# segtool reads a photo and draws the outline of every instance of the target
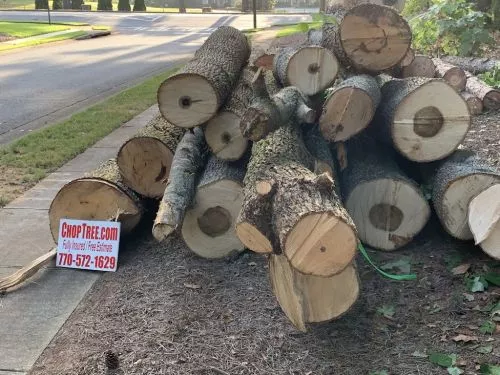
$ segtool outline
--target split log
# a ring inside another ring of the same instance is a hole
[[[124,183],[140,195],[150,198],[161,198],[164,192],[175,150],[180,139],[184,133],[184,129],[175,126],[165,121],[160,114],[151,121],[133,137],[124,143],[120,148],[117,154],[117,164]]]
[[[496,67],[500,66],[500,60],[491,59],[487,58],[467,57],[453,56],[445,56],[440,59],[448,63],[459,67],[474,74],[478,74],[493,70]]]
[[[282,252],[290,261],[293,267],[303,274],[322,276],[331,276],[344,270],[352,261],[356,253],[357,239],[354,225],[333,188],[333,181],[327,174],[317,175],[312,172],[313,161],[302,140],[299,128],[291,123],[278,129],[259,142],[254,143],[245,178],[245,193],[242,208],[236,224],[236,232],[241,241],[251,250],[258,252]]]
[[[291,322],[299,331],[307,332],[306,324],[326,322],[340,317],[347,313],[358,299],[360,290],[358,272],[353,262],[340,273],[329,277],[321,277],[302,274],[293,268],[285,256],[272,254],[269,260],[269,271],[271,288],[282,310]]]
[[[472,232],[469,227],[467,215],[470,202],[476,196],[491,186],[500,183],[500,173],[480,159],[477,155],[469,151],[459,150],[448,158],[440,163],[432,179],[432,201],[438,217],[445,230],[452,236],[458,239],[465,240],[469,240],[473,238]]]
[[[431,213],[430,207],[422,193],[418,184],[403,173],[387,150],[381,151],[381,145],[366,137],[352,139],[346,143],[348,166],[341,172],[341,189],[346,209],[352,218],[358,231],[361,241],[377,249],[391,251],[398,249],[407,244],[420,232],[428,221]]]
[[[324,90],[333,83],[338,73],[339,68],[337,59],[332,52],[318,45],[310,45],[308,46],[294,46],[281,49],[274,60],[273,71],[276,78],[283,86],[295,86],[306,95],[313,95]]]
[[[323,136],[330,141],[341,141],[349,138],[360,132],[367,127],[372,120],[381,99],[380,89],[375,78],[368,75],[357,75],[349,78],[327,91],[327,97],[323,106],[322,114],[319,120]]]
[[[203,132],[198,126],[191,131],[187,131],[183,136],[177,147],[173,160],[168,182],[155,219],[152,232],[156,240],[160,242],[164,240],[181,227],[187,208],[192,204],[195,194],[196,185],[199,177],[205,165],[208,153]]]
[[[142,218],[143,208],[140,198],[122,182],[118,167],[115,159],[110,159],[100,165],[97,169],[82,177],[69,182],[60,189],[53,200],[49,209],[49,220],[50,228],[54,241],[58,242],[59,224],[61,218],[88,220],[117,221],[121,222],[121,233],[126,234],[131,232],[138,224]]]
[[[314,122],[316,118],[316,112],[310,108],[308,98],[302,94],[302,92],[292,85],[281,90],[271,98],[260,96],[256,98],[246,110],[241,120],[240,125],[243,136],[253,141],[258,141],[279,127],[291,121],[310,124]]]
[[[245,166],[243,162],[232,163],[218,159],[212,155],[209,159],[198,184],[194,201],[194,206],[186,212],[181,231],[184,241],[191,250],[198,255],[205,258],[218,258],[226,256],[235,251],[244,251],[244,246],[236,235],[234,222],[241,208],[243,196],[243,180],[245,173]]]
[[[430,57],[423,55],[416,55],[413,60],[410,64],[402,68],[401,75],[403,78],[414,77],[423,77],[432,78],[436,76],[436,67],[433,61]]]
[[[457,92],[461,92],[465,89],[467,78],[464,71],[460,68],[445,62],[438,58],[433,58],[432,60],[435,66],[436,70],[436,76],[441,78],[453,87]]]
[[[475,244],[480,246],[485,253],[495,259],[500,260],[500,184],[496,184],[484,190],[471,200],[468,211],[468,221],[469,227],[474,236]]]
[[[483,109],[483,104],[482,100],[473,95],[466,91],[462,91],[460,94],[467,104],[471,115],[477,115],[482,113]]]
[[[391,143],[401,155],[412,161],[425,162],[442,159],[451,154],[465,138],[471,123],[471,118],[466,101],[450,86],[441,79],[412,77],[404,79],[394,79],[384,84],[381,90],[383,99],[378,108],[373,122],[370,128],[372,135],[382,141]]]
[[[179,72],[169,77],[160,85],[157,96],[160,111],[165,119],[176,126],[190,128],[203,124],[215,116],[218,111],[223,105],[233,89],[239,77],[240,72],[250,56],[250,47],[246,36],[238,30],[230,26],[222,26],[212,33],[196,52],[194,58],[187,63]]]
[[[495,89],[488,85],[477,77],[471,76],[470,72],[466,72],[467,77],[466,90],[480,99],[483,103],[483,107],[492,110],[496,110],[500,109],[500,90]]]
[[[348,10],[338,8],[333,15],[338,19],[338,24],[324,24],[323,29],[322,46],[333,51],[346,70],[354,69],[359,72],[377,73],[391,68],[401,62],[407,53],[411,43],[411,30],[406,20],[392,8],[385,6],[373,4],[360,4]]]

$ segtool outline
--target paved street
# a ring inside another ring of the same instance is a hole
[[[79,110],[164,69],[190,57],[212,31],[223,25],[230,25],[242,29],[253,28],[252,15],[222,14],[146,14],[56,12],[52,14],[52,20],[57,21],[86,22],[93,24],[113,26],[115,33],[111,36],[81,41],[69,41],[0,53],[0,144],[7,143],[31,130],[64,118]],[[309,15],[258,15],[258,27],[311,20]],[[0,12],[0,20],[46,20],[46,12],[17,12]]]

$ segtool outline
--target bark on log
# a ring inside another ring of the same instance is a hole
[[[474,197],[491,186],[500,183],[500,173],[494,168],[487,164],[471,151],[459,150],[448,158],[440,163],[432,179],[432,201],[438,217],[445,230],[452,236],[458,239],[465,240],[469,240],[473,238],[472,234],[469,227],[467,215],[469,204]]]
[[[121,234],[128,234],[135,228],[142,218],[143,206],[139,196],[123,183],[115,159],[111,159],[101,164],[97,169],[80,178],[74,180],[63,186],[58,192],[53,200],[49,209],[49,221],[51,233],[55,242],[58,243],[59,224],[61,218],[85,220],[87,219],[107,221],[121,221]]]
[[[199,177],[205,165],[208,153],[203,132],[198,126],[191,131],[187,131],[183,136],[175,152],[169,177],[154,223],[152,233],[156,240],[160,242],[164,240],[181,227],[184,217],[186,211],[193,201],[195,194],[196,185]]]
[[[340,317],[350,310],[359,297],[359,279],[355,263],[351,264],[339,274],[328,277],[321,277],[302,274],[293,268],[285,256],[272,254],[269,260],[269,269],[271,288],[282,310],[294,326],[299,330],[307,332],[306,323],[315,323],[326,322]]]
[[[496,66],[500,66],[500,60],[491,59],[487,58],[465,57],[453,56],[445,56],[440,59],[448,63],[459,67],[466,71],[468,71],[475,75],[477,74],[484,73],[488,71],[493,70]]]
[[[241,208],[243,196],[243,180],[245,173],[245,165],[243,161],[233,163],[221,160],[212,155],[209,159],[196,189],[195,202],[194,206],[186,212],[182,226],[182,237],[189,248],[198,255],[205,258],[219,258],[224,257],[235,251],[239,252],[244,250],[244,246],[236,235],[234,222]]]
[[[392,144],[400,154],[410,160],[420,162],[427,162],[442,159],[451,154],[465,138],[471,123],[471,117],[466,102],[453,88],[439,78],[422,78],[414,77],[403,79],[395,79],[383,84],[381,91],[383,97],[369,131],[378,139]]]
[[[411,31],[407,21],[392,8],[374,4],[360,4],[348,10],[338,8],[333,14],[338,20],[339,24],[324,24],[322,46],[331,49],[345,68],[349,70],[353,69],[359,72],[377,73],[391,68],[399,64],[407,53],[411,43]]]
[[[316,118],[316,112],[310,108],[308,99],[295,86],[289,86],[281,90],[271,98],[261,96],[256,98],[246,110],[241,120],[240,125],[242,134],[247,138],[253,141],[258,141],[279,127],[290,122],[306,123],[310,124],[314,122]]]
[[[341,189],[346,209],[351,216],[357,228],[361,241],[377,249],[388,251],[396,250],[409,243],[423,228],[430,218],[430,207],[420,190],[419,185],[404,174],[387,151],[380,152],[381,145],[366,136],[360,136],[346,142],[347,156],[347,167],[341,172]]]
[[[357,134],[367,127],[372,120],[381,99],[380,89],[375,78],[368,75],[360,75],[348,78],[336,86],[329,90],[327,96],[319,122],[323,136],[330,141],[343,141]]]
[[[166,120],[177,126],[190,128],[203,124],[212,118],[222,106],[233,89],[239,77],[240,71],[247,62],[250,54],[250,47],[246,36],[238,30],[230,26],[222,26],[211,34],[196,52],[194,58],[187,63],[180,71],[166,79],[160,86],[158,90],[158,100],[160,112]]]
[[[310,45],[308,46],[293,46],[281,49],[274,60],[273,71],[277,81],[283,86],[295,86],[306,95],[313,95],[324,90],[333,83],[338,73],[339,68],[337,59],[332,52],[318,45]]]
[[[500,184],[496,184],[481,192],[471,200],[468,209],[468,223],[475,240],[475,244],[480,246],[485,253],[495,259],[500,260],[500,198]]]
[[[339,273],[349,265],[355,256],[357,243],[355,228],[333,188],[333,182],[327,174],[317,175],[312,172],[313,161],[302,140],[298,126],[289,124],[280,128],[261,141],[254,143],[251,157],[245,178],[245,194],[241,211],[237,221],[236,230],[241,241],[251,250],[262,252],[281,251],[290,261],[293,267],[302,273],[320,276],[329,276]]]
[[[325,173],[332,179],[335,186],[336,193],[340,196],[340,191],[338,187],[337,165],[336,165],[328,143],[322,136],[318,125],[314,125],[312,126],[305,126],[302,130],[302,134],[305,146],[315,160],[314,165],[314,172],[318,175]]]
[[[461,92],[465,89],[467,78],[464,71],[460,68],[445,62],[438,58],[433,58],[432,60],[435,66],[436,70],[436,76],[441,78],[453,87],[457,92]]]
[[[482,113],[483,109],[483,104],[482,100],[473,95],[466,91],[464,91],[460,93],[460,94],[467,104],[471,115],[477,115]]]
[[[433,61],[430,57],[423,55],[416,55],[413,60],[410,64],[402,68],[401,77],[405,78],[412,77],[422,77],[431,78],[435,77],[436,73],[436,69],[435,65]]]
[[[178,143],[185,130],[168,123],[160,114],[152,120],[133,137],[124,143],[120,148],[117,154],[117,163],[125,185],[129,186],[132,190],[145,197],[158,199],[163,195],[170,170],[171,163]]]
[[[267,92],[267,96],[272,96],[276,94],[283,88],[276,80],[272,71],[273,70],[271,70],[263,72],[264,82]]]
[[[495,110],[500,109],[500,90],[494,89],[478,78],[470,75],[469,72],[466,85],[466,90],[477,97],[482,100],[484,108]]]

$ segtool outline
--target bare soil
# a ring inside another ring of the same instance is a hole
[[[22,176],[26,173],[24,170],[18,168],[0,165],[0,207],[4,206],[8,202],[25,192],[32,187],[33,187],[34,183],[24,180]]]

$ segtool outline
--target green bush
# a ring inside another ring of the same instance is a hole
[[[146,11],[146,6],[144,0],[135,0],[134,5],[133,11],[135,12],[138,11]]]
[[[55,10],[61,9],[63,8],[63,4],[62,0],[53,0],[53,2],[52,9]]]
[[[125,11],[129,12],[131,11],[131,7],[129,1],[130,0],[119,0],[118,5],[118,10],[121,11]]]
[[[492,70],[478,75],[479,78],[492,87],[498,89],[500,89],[500,64],[497,64],[495,68]]]
[[[433,5],[433,1],[431,0],[406,0],[404,8],[401,15],[406,16],[410,16],[418,14],[426,10],[432,5]]]
[[[417,51],[421,53],[432,55],[442,54],[466,56],[478,54],[483,46],[490,44],[494,41],[487,28],[487,15],[474,9],[474,5],[469,3],[465,0],[432,0],[436,3],[430,7],[427,11],[410,19],[409,23],[413,31],[413,44]]]

